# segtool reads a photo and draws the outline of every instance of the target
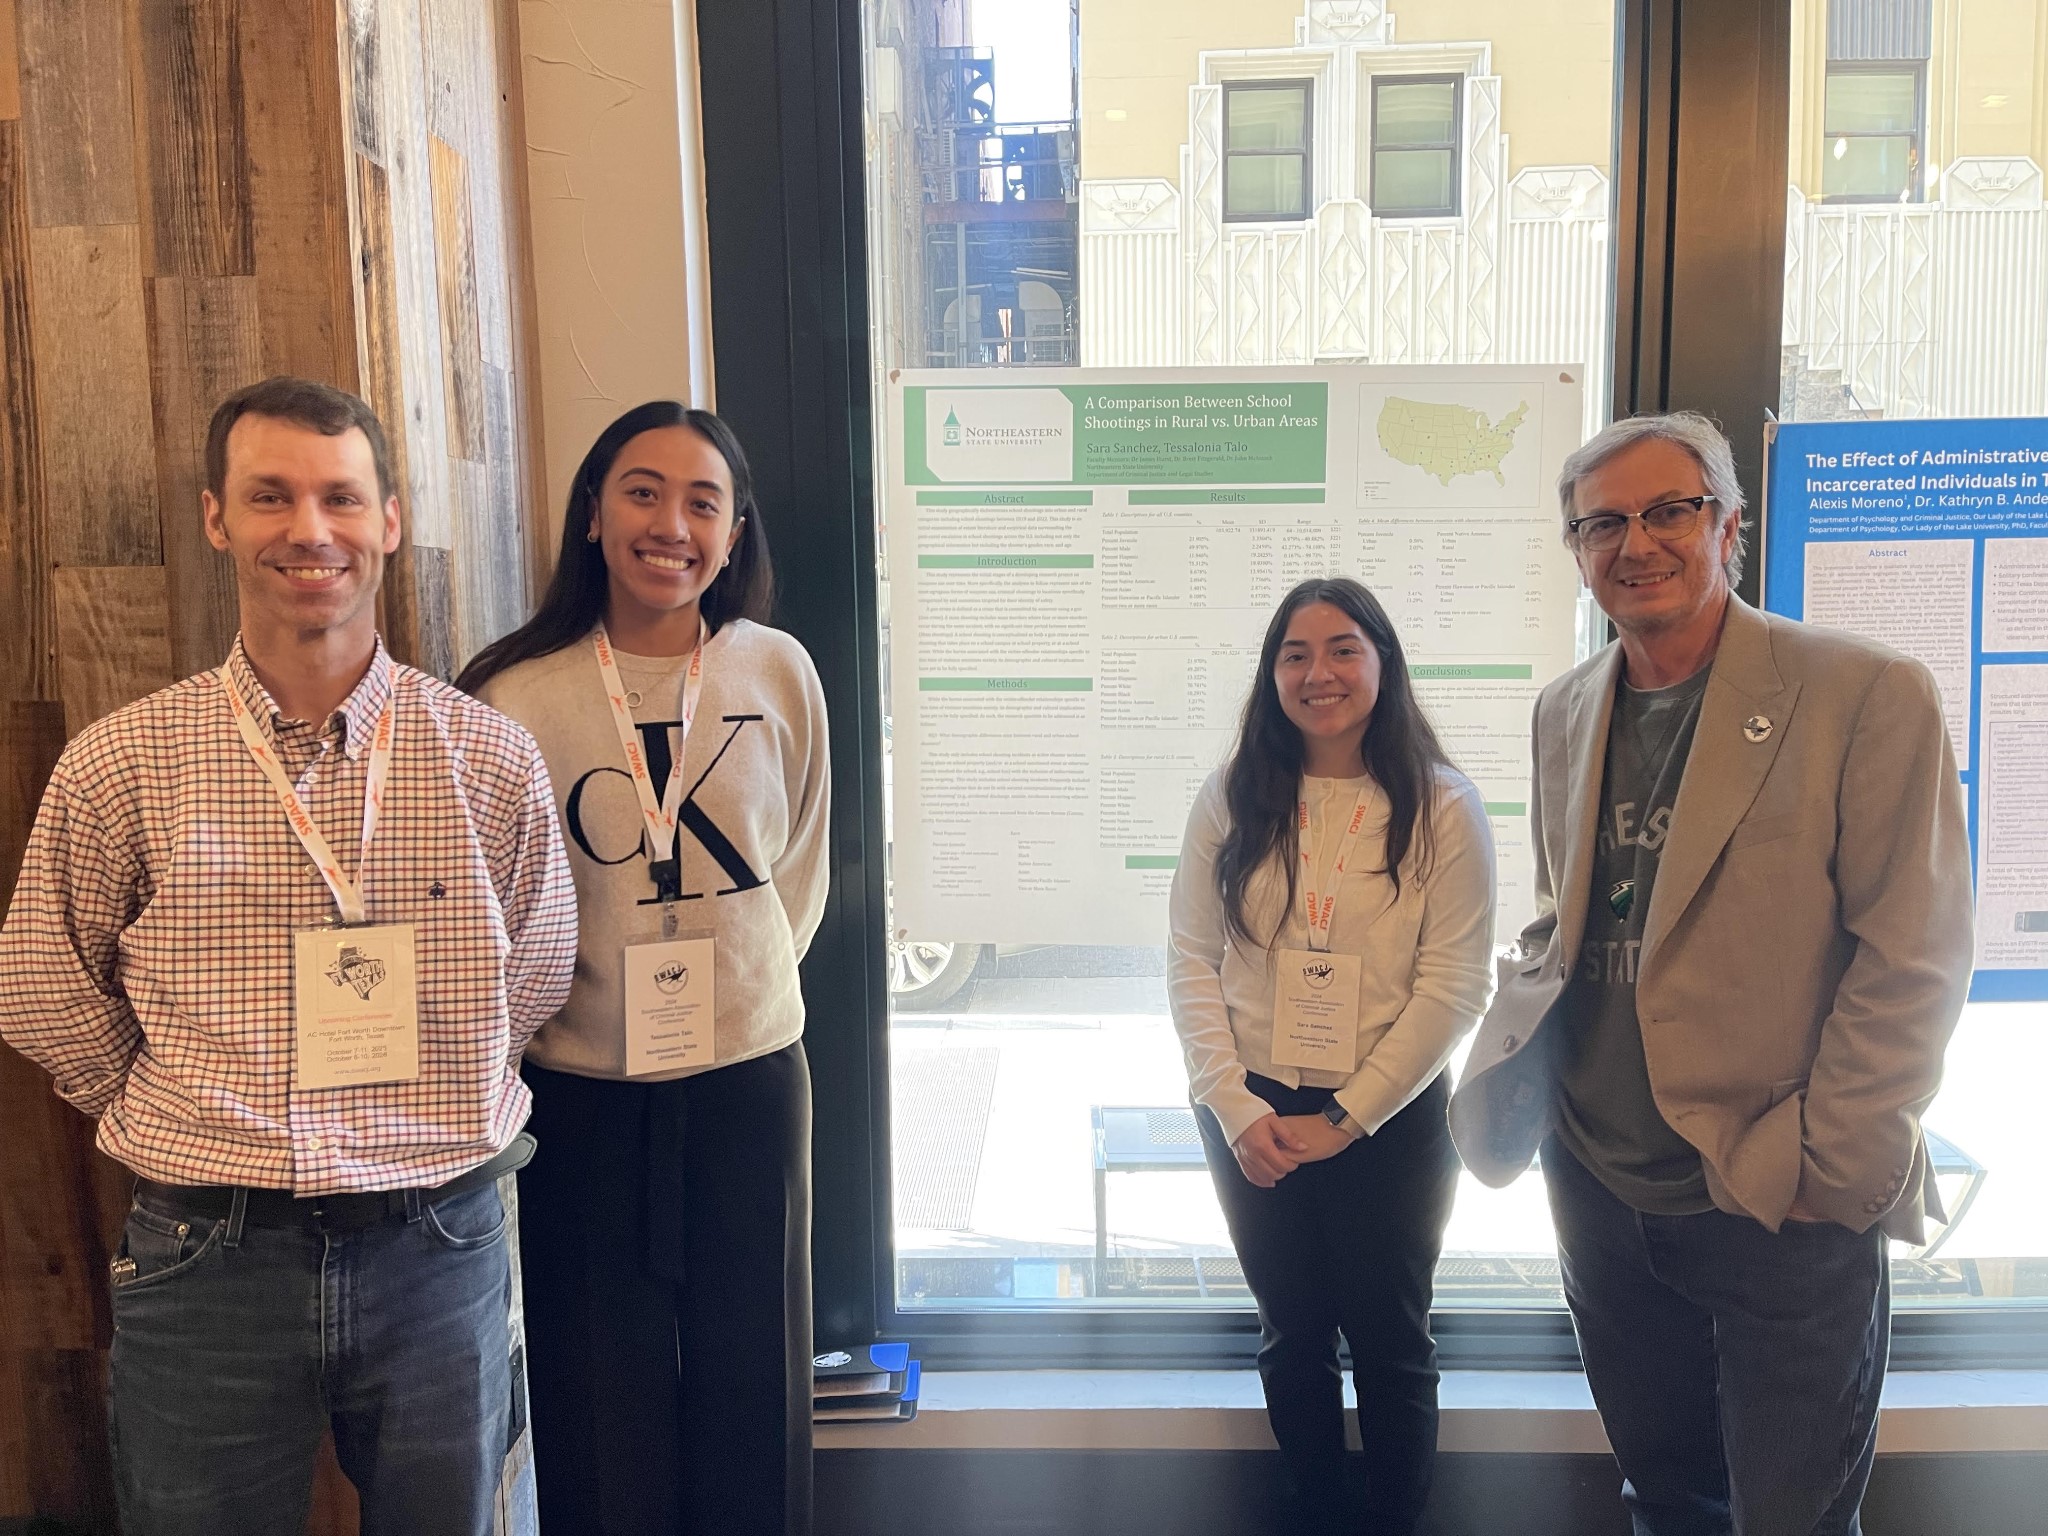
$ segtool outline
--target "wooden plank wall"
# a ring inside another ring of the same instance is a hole
[[[533,573],[537,437],[532,430],[514,0],[0,0],[0,903],[10,897],[35,805],[64,741],[100,715],[222,658],[234,632],[232,575],[200,530],[201,450],[211,409],[226,392],[271,373],[300,373],[365,393],[383,414],[401,464],[408,539],[386,578],[385,626],[396,655],[443,675],[526,613]],[[0,1047],[0,1521],[41,1515],[88,1533],[115,1530],[104,1436],[105,1267],[126,1203],[126,1175],[91,1148],[92,1125],[55,1098],[41,1071]],[[353,1497],[328,1461],[311,1529],[326,1536],[355,1530]]]
[[[392,612],[390,629],[413,634],[418,654],[453,667],[524,618],[531,581],[530,535],[518,509],[531,504],[521,476],[536,452],[527,425],[523,248],[523,150],[515,130],[516,20],[507,7],[454,0],[345,0],[344,83],[364,315],[359,335],[365,393],[387,421],[408,421],[405,474],[414,507],[394,605],[411,601],[414,612]]]

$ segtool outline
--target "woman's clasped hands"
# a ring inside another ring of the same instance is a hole
[[[1304,1164],[1324,1160],[1348,1148],[1354,1138],[1319,1114],[1283,1116],[1268,1113],[1248,1127],[1232,1145],[1238,1164],[1248,1180],[1260,1188],[1274,1188],[1282,1178]]]

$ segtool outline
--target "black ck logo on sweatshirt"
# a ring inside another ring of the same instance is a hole
[[[710,856],[733,884],[715,892],[719,895],[737,894],[767,884],[766,878],[754,871],[732,841],[698,803],[695,798],[746,725],[764,720],[764,715],[723,716],[723,722],[731,728],[717,755],[684,796],[678,815],[679,824]],[[623,769],[604,765],[580,776],[567,796],[565,815],[571,837],[587,857],[600,865],[619,865],[635,857],[649,859],[645,833],[633,848],[612,856],[598,850],[587,831],[582,814],[583,797],[592,780],[609,773],[624,779],[631,794],[631,776]],[[641,722],[638,726],[650,774],[656,786],[665,785],[673,764],[669,732],[680,728],[680,720]],[[655,892],[636,904],[649,906],[668,900],[693,900],[706,893],[680,890],[679,858],[656,864],[649,860],[649,876]]]

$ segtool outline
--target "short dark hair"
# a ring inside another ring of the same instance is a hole
[[[206,486],[217,499],[224,497],[228,438],[235,423],[247,414],[287,421],[328,436],[340,436],[352,429],[361,430],[371,446],[378,482],[380,503],[395,495],[387,439],[377,415],[365,401],[345,391],[300,377],[277,375],[237,390],[221,402],[210,421],[205,451]]]

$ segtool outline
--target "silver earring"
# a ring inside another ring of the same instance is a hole
[[[600,538],[600,531],[597,526],[593,525],[588,528],[585,536],[586,542],[595,544],[599,542]]]

